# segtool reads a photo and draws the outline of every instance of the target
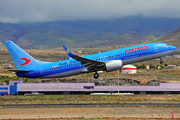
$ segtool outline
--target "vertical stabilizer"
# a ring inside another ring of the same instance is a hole
[[[35,60],[35,59],[28,54],[14,43],[11,41],[7,41],[5,42],[4,42],[9,52],[9,53],[13,60],[17,69],[20,70],[25,70],[31,67],[34,67],[40,65],[50,63],[48,62],[43,62]]]

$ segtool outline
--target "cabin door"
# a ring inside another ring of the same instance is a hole
[[[155,52],[159,52],[159,46],[155,45],[154,48],[155,46]]]
[[[44,70],[44,68],[40,68],[40,74],[41,76],[45,75]]]

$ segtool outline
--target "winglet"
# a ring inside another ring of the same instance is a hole
[[[71,58],[68,54],[66,55],[68,59],[72,59]]]
[[[67,54],[67,56],[72,57],[76,56],[70,52],[72,51],[69,51],[67,47],[63,45],[64,48]]]
[[[66,52],[68,50],[64,45],[63,46]],[[67,58],[70,59],[72,58],[67,54]]]

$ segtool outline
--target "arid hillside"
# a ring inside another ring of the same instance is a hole
[[[157,38],[152,41],[153,42],[162,42],[170,44],[168,45],[173,45],[177,47],[178,48],[175,53],[178,54],[176,53],[180,53],[180,29],[177,29],[177,30],[170,32]]]

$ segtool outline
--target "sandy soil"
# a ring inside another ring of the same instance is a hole
[[[0,73],[0,76],[4,75],[5,76],[10,76],[8,77],[16,76],[16,74],[14,73],[7,74],[5,73]]]
[[[154,107],[85,107],[75,107],[71,108],[1,108],[0,111],[0,119],[18,119],[37,118],[35,119],[44,118],[64,118],[68,119],[73,118],[120,118],[124,117],[129,118],[172,118],[172,112],[174,112],[174,117],[176,118],[180,118],[180,108],[174,108]]]

